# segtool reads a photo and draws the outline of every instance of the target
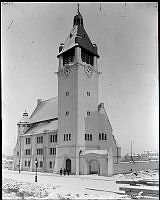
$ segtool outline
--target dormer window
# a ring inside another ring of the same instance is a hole
[[[73,48],[69,50],[63,54],[63,65],[69,64],[74,62],[75,56],[75,48]]]

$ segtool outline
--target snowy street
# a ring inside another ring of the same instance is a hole
[[[121,174],[110,177],[106,177],[95,175],[88,175],[74,176],[76,175],[64,176],[56,175],[49,173],[42,173],[38,172],[38,181],[39,182],[35,183],[35,172],[30,172],[22,171],[19,175],[18,171],[13,171],[5,169],[2,172],[2,178],[7,180],[9,179],[14,180],[18,182],[24,183],[29,185],[30,190],[35,187],[41,186],[43,188],[39,189],[47,191],[47,195],[40,197],[44,199],[78,199],[129,199],[131,198],[124,194],[124,192],[119,190],[119,187],[124,187],[124,184],[116,184],[116,180],[133,180],[132,174],[124,175]],[[158,173],[145,173],[141,172],[140,176],[134,177],[135,180],[142,178],[153,178],[158,179]],[[32,199],[37,199],[35,195]],[[27,198],[31,199],[31,196]],[[2,196],[5,198],[7,196]]]

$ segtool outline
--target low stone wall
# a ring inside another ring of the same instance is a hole
[[[159,169],[159,161],[136,161],[134,162],[121,162],[117,164],[114,164],[113,174],[126,173],[134,172],[135,171],[148,170]]]

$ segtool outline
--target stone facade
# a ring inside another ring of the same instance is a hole
[[[59,61],[59,65],[57,73],[58,79],[58,98],[54,98],[44,101],[38,99],[37,106],[29,118],[26,112],[24,113],[22,118],[18,124],[18,134],[17,143],[14,152],[14,170],[26,170],[35,171],[35,160],[37,157],[38,163],[38,171],[59,173],[60,168],[69,170],[71,174],[86,174],[97,173],[101,175],[109,176],[114,173],[114,164],[119,163],[121,156],[121,149],[117,143],[113,135],[113,131],[103,103],[98,104],[98,84],[99,74],[97,60],[99,57],[96,44],[92,44],[83,26],[83,18],[79,12],[74,18],[72,29],[64,44],[60,44],[58,57]]]

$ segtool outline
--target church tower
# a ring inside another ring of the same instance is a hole
[[[89,118],[91,116],[92,112],[96,112],[98,109],[98,78],[99,74],[97,64],[97,60],[99,57],[96,44],[92,44],[92,43],[87,34],[84,27],[83,18],[79,11],[78,7],[78,11],[73,21],[73,27],[66,40],[64,44],[60,44],[58,57],[59,61],[59,65],[57,74],[58,76],[58,142],[56,160],[55,164],[54,171],[57,172],[61,169],[67,168],[73,174],[79,174],[79,158],[80,152],[86,148],[85,133],[86,135],[85,126],[85,117]]]

